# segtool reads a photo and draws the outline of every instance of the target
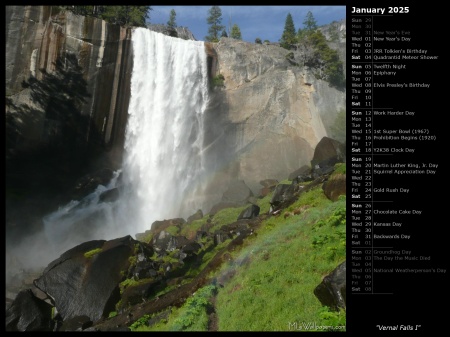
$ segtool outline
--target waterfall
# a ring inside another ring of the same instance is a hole
[[[133,33],[133,72],[131,80],[131,94],[125,144],[125,155],[123,171],[129,190],[128,207],[135,209],[134,215],[135,229],[142,231],[150,228],[151,223],[155,220],[189,216],[202,206],[201,192],[205,174],[205,167],[203,147],[204,128],[203,119],[208,100],[207,60],[203,42],[174,38],[142,28],[137,28]]]
[[[206,169],[204,145],[204,114],[208,101],[207,61],[203,42],[174,38],[142,28],[136,28],[132,34],[133,56],[133,70],[131,78],[131,92],[128,121],[125,138],[125,151],[122,169],[115,173],[114,178],[108,186],[100,186],[92,193],[80,201],[73,201],[43,219],[46,237],[56,253],[60,254],[70,248],[85,241],[97,239],[112,239],[120,236],[131,235],[150,229],[153,221],[181,217],[185,218],[201,208],[205,198],[202,192],[206,181]],[[104,192],[115,187],[119,187],[121,197],[113,202],[101,202],[99,196]],[[116,179],[121,171],[122,179]],[[119,186],[115,184],[120,180]]]

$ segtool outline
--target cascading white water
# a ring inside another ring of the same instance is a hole
[[[114,187],[119,171],[115,175],[115,179],[107,186],[99,186],[96,191],[79,202],[72,202],[44,218],[46,236],[59,254],[81,242],[96,239],[110,239],[130,234],[134,235],[149,229],[153,221],[179,217],[185,218],[203,206],[204,197],[202,192],[206,176],[203,147],[204,127],[203,122],[204,112],[208,102],[207,60],[203,41],[189,41],[171,37],[142,28],[136,28],[132,35],[133,51],[133,71],[131,79],[131,93],[125,143],[125,153],[122,171],[121,197],[118,201],[101,203],[99,197],[101,193]],[[83,227],[89,230],[89,234],[83,237]]]
[[[134,209],[136,230],[141,231],[148,229],[153,221],[177,217],[186,217],[201,207],[201,190],[205,172],[203,150],[203,116],[208,100],[207,60],[203,41],[189,41],[171,37],[142,28],[137,28],[133,33],[133,72],[131,82],[131,95],[125,145],[125,156],[123,171],[131,197],[128,207]]]

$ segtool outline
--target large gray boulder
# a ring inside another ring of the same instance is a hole
[[[345,162],[345,157],[346,151],[344,145],[338,141],[328,137],[323,137],[319,142],[316,147],[314,151],[314,155],[311,161],[311,168],[314,170],[321,168],[331,167],[338,162]]]
[[[56,308],[64,321],[79,316],[87,316],[94,322],[103,317],[107,317],[110,312],[115,310],[115,305],[120,299],[119,283],[123,280],[123,272],[128,270],[130,264],[129,259],[134,253],[136,241],[129,236],[108,241],[100,240],[87,242],[77,246],[61,255],[61,257],[49,264],[42,276],[35,281],[35,285],[54,299]],[[90,255],[86,252],[94,252],[94,248],[98,250],[96,254]]]

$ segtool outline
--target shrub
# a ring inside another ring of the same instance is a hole
[[[223,75],[221,74],[216,75],[213,79],[213,86],[218,87],[224,86],[224,81],[225,79]]]

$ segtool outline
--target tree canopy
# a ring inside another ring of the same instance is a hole
[[[222,12],[220,7],[218,6],[212,6],[208,11],[209,16],[207,18],[207,22],[209,26],[208,33],[209,35],[205,37],[205,40],[211,42],[218,42],[219,40],[219,32],[220,32],[226,27],[223,25],[221,25],[222,19]]]
[[[170,13],[170,15],[169,19],[167,23],[168,30],[168,34],[173,37],[178,37],[178,33],[176,29],[177,26],[176,21],[176,13],[174,9],[172,9]]]
[[[238,25],[236,24],[234,24],[231,29],[230,36],[231,38],[235,39],[242,40],[242,37],[240,29]]]
[[[170,13],[170,17],[168,23],[167,21],[167,26],[171,29],[175,29],[177,27],[176,20],[176,13],[174,9],[172,9]]]
[[[292,45],[294,45],[297,41],[296,36],[296,32],[295,27],[292,16],[289,12],[286,18],[284,30],[282,36],[280,40],[280,46],[286,49],[290,49]]]
[[[104,20],[109,23],[129,27],[134,26],[141,27],[145,27],[146,23],[146,19],[150,19],[149,12],[152,10],[151,6],[63,6],[64,9],[69,10],[79,15],[90,16],[96,17]]]

